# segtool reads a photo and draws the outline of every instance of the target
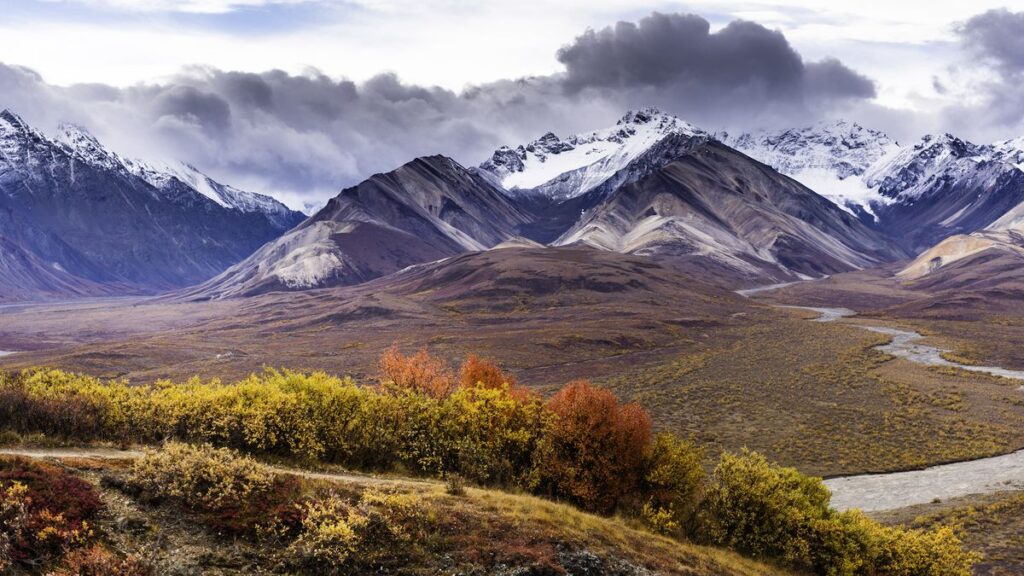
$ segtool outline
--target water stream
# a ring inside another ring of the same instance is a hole
[[[962,496],[1015,489],[1024,489],[1024,450],[999,456],[935,466],[920,470],[892,473],[859,475],[833,478],[824,482],[832,492],[832,505],[838,509],[858,508],[867,511],[877,511],[899,508]],[[1024,371],[993,367],[964,365],[947,360],[941,356],[944,350],[917,342],[924,337],[918,332],[880,326],[858,325],[859,328],[891,336],[892,342],[875,347],[882,352],[927,366],[944,366],[985,373],[1024,381]],[[855,315],[854,311],[844,308],[784,306],[819,313],[818,322],[830,322]]]

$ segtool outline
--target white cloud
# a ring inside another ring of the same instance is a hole
[[[76,3],[111,10],[118,10],[130,12],[177,12],[199,14],[219,14],[228,13],[239,9],[272,5],[284,5],[316,2],[320,0],[42,0],[47,2],[60,3]]]

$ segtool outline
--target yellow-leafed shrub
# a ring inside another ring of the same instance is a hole
[[[239,504],[268,491],[273,484],[274,475],[263,466],[250,458],[237,455],[229,450],[203,445],[196,446],[178,443],[169,443],[160,450],[148,452],[145,456],[134,463],[131,470],[131,480],[134,485],[145,492],[159,497],[177,499],[201,509],[216,510]]]

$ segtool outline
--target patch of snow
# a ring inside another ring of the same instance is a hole
[[[502,187],[515,194],[527,194],[539,188],[559,199],[573,198],[597,187],[663,140],[671,135],[698,136],[707,134],[682,120],[653,108],[629,112],[612,127],[562,139],[551,132],[534,141],[514,148],[502,147],[493,154],[492,158],[482,164],[479,169]]]

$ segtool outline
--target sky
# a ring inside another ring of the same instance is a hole
[[[705,0],[692,2],[617,0],[517,1],[455,0],[0,0],[0,102],[46,132],[65,120],[83,125],[118,152],[133,156],[182,159],[235,186],[273,194],[294,207],[317,206],[345,186],[423,154],[444,153],[467,165],[481,163],[498,145],[524,143],[550,130],[560,135],[607,126],[631,108],[652,104],[709,130],[737,131],[794,126],[835,118],[855,120],[911,143],[926,132],[951,132],[981,143],[1024,135],[1024,97],[1016,95],[1024,72],[1024,2],[880,0]]]

